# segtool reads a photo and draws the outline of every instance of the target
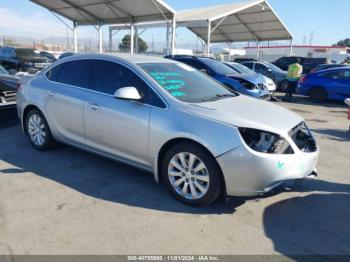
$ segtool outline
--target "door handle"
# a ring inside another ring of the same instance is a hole
[[[55,92],[51,91],[48,92],[49,97],[51,97],[55,96]]]
[[[99,105],[98,105],[95,103],[88,103],[88,107],[89,106],[91,110],[98,110],[100,108]]]

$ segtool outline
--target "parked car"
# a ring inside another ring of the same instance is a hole
[[[264,85],[268,90],[271,96],[276,90],[276,86],[273,81],[269,78],[268,78],[263,75],[258,73],[239,63],[233,62],[225,62],[225,64],[229,66],[239,73],[241,77],[247,80],[247,79],[251,79],[250,81],[255,83],[257,85]]]
[[[19,81],[19,78],[16,77],[9,74],[4,68],[0,66],[0,127],[1,127],[11,121],[11,122],[16,120],[17,119],[16,114],[16,104],[15,106],[16,98],[16,88]]]
[[[57,61],[56,57],[52,54],[49,52],[45,51],[41,51],[39,52],[40,56],[47,58],[48,60],[49,58],[50,63],[52,63],[56,61]]]
[[[290,56],[292,57],[283,57],[275,61],[273,64],[285,71],[288,71],[288,69],[291,64],[298,63],[302,65],[303,67],[303,73],[305,74],[309,73],[320,64],[326,64],[328,61],[328,59],[324,57],[325,58],[310,58],[294,56]]]
[[[287,57],[282,57],[277,60],[274,62],[272,63],[284,71],[288,71],[288,69],[291,64],[298,63],[302,65],[303,65],[306,58],[305,57],[295,56],[291,56]]]
[[[239,57],[235,59],[234,58],[234,62],[239,63],[250,61],[258,61],[256,59],[250,58]]]
[[[303,76],[300,80],[298,85],[297,92],[303,95],[309,96],[313,101],[318,102],[324,102],[328,99],[334,100],[343,101],[350,96],[350,67],[345,67],[343,68],[339,68],[326,70],[313,73]]]
[[[50,65],[51,63],[47,58],[43,57],[36,53],[34,49],[28,48],[1,47],[0,50],[0,62],[3,67],[7,70],[15,70],[16,72],[21,71],[35,73]]]
[[[18,113],[25,133],[34,148],[45,151],[54,145],[56,141],[68,144],[153,172],[156,181],[163,181],[175,197],[184,203],[197,206],[206,205],[212,202],[222,194],[229,196],[248,196],[259,195],[276,187],[284,181],[303,178],[314,172],[319,152],[316,142],[301,117],[286,109],[271,103],[234,93],[213,79],[193,68],[179,62],[161,58],[133,55],[123,55],[115,56],[90,54],[73,56],[57,62],[30,79],[26,78],[22,82],[17,95]]]
[[[249,75],[242,76],[239,72],[235,70],[223,63],[217,60],[209,58],[204,57],[188,56],[167,56],[166,58],[181,62],[199,70],[207,74],[221,83],[226,86],[233,91],[236,91],[242,94],[248,95],[256,98],[263,99],[269,99],[269,93],[262,83],[262,81],[256,81],[257,79],[253,75],[247,76]]]
[[[19,78],[15,76],[10,75],[8,71],[6,70],[1,66],[0,67],[0,91],[1,93],[8,92],[14,92],[16,91],[16,87],[19,80]]]
[[[349,67],[350,65],[344,64],[321,64],[319,65],[315,68],[312,70],[311,69],[311,73],[313,73],[325,70],[334,68],[347,67],[347,66]]]
[[[287,77],[287,72],[282,70],[278,67],[271,63],[263,61],[251,61],[249,62],[242,62],[242,64],[258,73],[265,75],[265,76],[270,78],[274,81],[276,85],[278,90],[285,92],[287,89],[288,84]]]
[[[327,64],[328,60],[327,58],[306,58],[302,64],[303,68],[303,74],[307,74],[309,73],[318,66],[322,64]]]
[[[71,56],[75,55],[75,53],[69,52],[64,52],[66,53],[62,53],[58,58],[58,60]]]

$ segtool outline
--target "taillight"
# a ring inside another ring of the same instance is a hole
[[[306,75],[304,76],[302,76],[299,81],[299,83],[303,83],[306,79],[307,78]]]
[[[349,106],[348,115],[348,120],[350,120],[350,108]]]
[[[17,93],[21,88],[22,86],[20,82],[19,81],[16,85],[16,87]]]

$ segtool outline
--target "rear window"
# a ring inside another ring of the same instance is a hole
[[[61,65],[58,65],[50,69],[46,74],[47,78],[52,81],[57,81],[57,78],[62,69],[64,64],[59,64]]]
[[[62,69],[58,72],[53,72],[52,77],[55,77],[54,74],[58,74],[56,76],[56,82],[57,82],[74,86],[84,88],[88,88],[90,73],[90,60],[82,60],[80,61],[75,61],[67,62],[62,65]]]

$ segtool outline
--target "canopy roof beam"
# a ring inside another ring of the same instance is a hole
[[[257,42],[261,41],[259,36],[253,31],[250,28],[248,24],[247,26],[243,20],[242,20],[238,14],[233,14],[233,15],[242,25],[243,26],[245,27],[250,34],[254,37]]]
[[[74,4],[68,0],[60,0],[63,2],[69,5],[78,11],[83,16],[82,12],[83,13],[84,13],[93,18],[96,20],[100,20],[99,18],[90,12],[86,10],[81,6],[78,6]]]

